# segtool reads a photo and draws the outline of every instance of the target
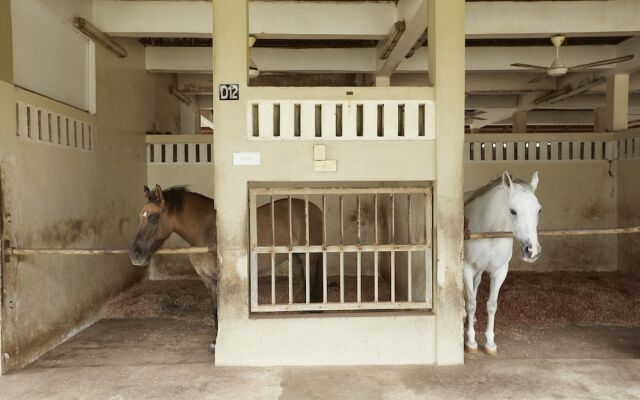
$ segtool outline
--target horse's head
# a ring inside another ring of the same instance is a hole
[[[512,231],[516,239],[520,244],[522,252],[522,257],[525,262],[534,262],[541,256],[542,250],[538,240],[537,229],[539,218],[542,208],[537,198],[534,193],[538,184],[538,171],[534,172],[530,184],[519,181],[513,181],[509,173],[505,171],[502,176],[502,183],[509,191],[509,209],[505,212],[509,212],[512,224]]]
[[[134,265],[145,266],[149,264],[151,256],[159,249],[166,239],[170,236],[173,231],[173,227],[172,220],[169,215],[168,208],[160,186],[156,185],[155,189],[151,190],[145,185],[144,192],[148,201],[142,208],[139,215],[139,229],[134,242],[129,252],[130,258]]]

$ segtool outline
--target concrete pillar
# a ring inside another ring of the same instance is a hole
[[[188,105],[180,102],[180,134],[198,134],[200,131],[200,116],[195,96],[190,96],[192,103]]]
[[[600,107],[593,110],[594,132],[603,132],[607,131],[607,107]]]
[[[386,87],[390,86],[390,76],[386,76],[378,75],[380,76],[375,76],[375,86],[378,87]]]
[[[462,265],[463,243],[463,162],[464,124],[465,70],[465,39],[464,24],[465,4],[464,0],[429,0],[428,7],[429,27],[428,31],[429,75],[435,90],[436,108],[436,154],[435,215],[437,242],[436,246],[437,256],[434,302],[434,312],[436,316],[436,362],[440,365],[460,364],[464,362],[463,341],[463,300]]]
[[[13,82],[13,70],[12,47],[12,35],[11,12],[10,7],[11,1],[0,1],[0,81],[9,82],[9,83]]]
[[[607,103],[607,110],[606,114],[607,118],[607,131],[615,131],[626,130],[628,126],[628,113],[629,91],[629,74],[616,74],[607,78],[607,93],[606,97]]]
[[[216,130],[214,137],[214,195],[217,213],[217,251],[219,274],[219,301],[218,305],[219,325],[216,353],[216,364],[221,365],[229,364],[235,350],[228,335],[232,335],[233,329],[228,329],[235,321],[248,319],[249,315],[247,296],[249,292],[248,279],[247,197],[247,180],[232,163],[232,152],[237,151],[244,151],[249,144],[242,140],[247,130],[246,123],[246,99],[248,88],[248,0],[213,0],[213,36],[215,40],[213,63],[214,67],[213,86],[214,123]],[[240,100],[219,100],[219,84],[238,84]]]
[[[512,121],[513,129],[513,133],[526,133],[527,131],[527,111],[521,111],[513,114]]]

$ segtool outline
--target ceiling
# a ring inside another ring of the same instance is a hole
[[[616,71],[630,74],[630,93],[640,93],[640,80],[636,71],[640,70],[640,8],[635,0],[592,1],[588,0],[558,1],[467,1],[465,26],[466,34],[467,108],[484,111],[485,121],[472,121],[475,129],[491,126],[510,125],[513,112],[530,111],[532,124],[555,126],[593,125],[592,110],[606,106],[605,85],[596,79]],[[323,1],[250,1],[250,33],[258,37],[251,54],[262,75],[251,83],[258,85],[370,85],[379,76],[390,75],[392,84],[419,85],[428,83],[428,61],[425,41],[410,58],[405,58],[408,47],[414,44],[427,27],[425,18],[417,18],[424,0],[370,1],[355,0]],[[167,0],[162,2],[97,0],[94,4],[95,24],[111,36],[136,37],[147,47],[147,69],[152,72],[177,74],[184,91],[202,98],[203,105],[211,90],[211,6],[208,2]],[[568,37],[561,49],[561,59],[568,65],[583,64],[628,53],[637,54],[633,62],[604,66],[554,79],[550,78],[532,84],[526,83],[538,73],[510,66],[516,62],[548,66],[556,56],[549,37],[561,32]],[[399,49],[392,49],[390,60],[378,61],[380,48],[398,20],[403,20],[407,28],[398,42]],[[585,86],[584,93],[572,95],[565,100],[552,103],[532,104],[533,99],[568,86],[575,92]],[[631,114],[640,114],[640,99],[633,95],[630,100]]]

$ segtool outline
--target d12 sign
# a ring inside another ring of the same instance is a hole
[[[219,84],[219,100],[239,100],[239,84]]]

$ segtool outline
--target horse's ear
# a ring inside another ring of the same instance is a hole
[[[507,188],[511,188],[513,183],[511,177],[508,172],[509,171],[504,171],[502,175],[502,182],[503,186]]]
[[[160,204],[164,202],[164,200],[161,187],[157,184],[156,185],[153,191],[153,202]]]
[[[535,171],[532,176],[531,182],[530,185],[534,193],[538,185],[539,179],[538,175],[538,171]]]
[[[151,197],[152,195],[150,190],[148,186],[145,185],[144,188],[144,193],[147,200],[151,201],[152,198]]]

